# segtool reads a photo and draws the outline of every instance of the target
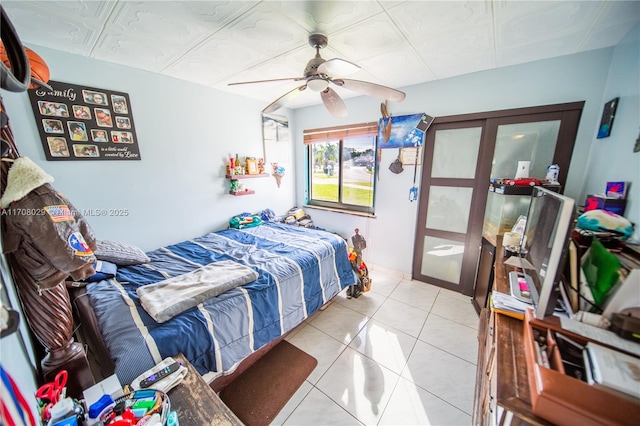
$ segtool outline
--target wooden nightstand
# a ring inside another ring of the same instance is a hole
[[[184,356],[181,354],[172,358],[180,362],[188,369],[188,373],[183,382],[168,392],[171,404],[171,409],[177,412],[180,426],[225,425],[240,426],[244,425],[227,406],[222,401],[218,396],[207,384],[200,375]]]

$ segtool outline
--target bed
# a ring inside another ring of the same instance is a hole
[[[334,233],[266,221],[259,226],[243,229],[226,229],[148,252],[149,263],[119,268],[115,278],[89,284],[73,296],[77,314],[86,335],[94,335],[84,338],[90,352],[102,355],[106,352],[121,383],[128,383],[166,357],[182,353],[205,379],[210,382],[233,373],[242,362],[264,351],[315,312],[346,287],[356,282],[348,259],[346,241]],[[141,305],[136,289],[189,273],[211,263],[230,260],[257,271],[258,279],[210,298],[162,323],[156,322]]]

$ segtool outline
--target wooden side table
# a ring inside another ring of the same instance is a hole
[[[180,362],[187,368],[188,373],[184,380],[177,386],[169,391],[168,395],[171,402],[171,409],[177,412],[179,422],[180,426],[195,426],[210,425],[221,426],[225,425],[236,426],[244,425],[207,384],[200,375],[185,357],[181,354],[173,357],[176,361]]]

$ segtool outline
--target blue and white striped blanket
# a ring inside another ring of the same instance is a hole
[[[333,233],[268,222],[257,227],[244,229],[227,229],[148,252],[150,263],[120,269],[115,279],[102,281],[87,285],[87,291],[105,341],[116,367],[115,371],[122,384],[127,383],[166,357],[183,353],[200,373],[210,378],[233,370],[240,361],[267,343],[294,328],[344,288],[356,282],[348,259],[346,241]],[[209,299],[161,324],[154,321],[142,307],[136,291],[138,287],[151,284],[192,271],[210,263],[223,260],[232,260],[255,270],[259,275],[259,279]]]

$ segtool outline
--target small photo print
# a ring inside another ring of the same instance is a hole
[[[130,119],[127,117],[122,117],[116,116],[116,127],[122,129],[130,129],[131,127]]]
[[[128,108],[126,100],[126,98],[122,96],[118,95],[111,95],[111,99],[113,107],[113,109],[115,113],[124,114],[128,114]]]
[[[117,143],[125,143],[130,144],[134,143],[132,133],[130,132],[113,131],[111,132],[112,138],[112,142]]]
[[[93,142],[108,142],[108,135],[106,130],[98,129],[92,129],[91,132],[91,138]]]
[[[98,147],[95,145],[75,144],[73,145],[74,155],[77,157],[99,157]]]
[[[38,103],[39,109],[41,114],[46,116],[69,117],[69,113],[66,104],[62,103],[58,103],[45,101],[39,101]]]
[[[101,108],[94,108],[94,111],[97,125],[101,127],[113,127],[113,124],[110,110]]]
[[[86,127],[84,123],[75,121],[68,121],[67,124],[71,140],[76,141],[88,141]]]
[[[63,123],[59,120],[51,119],[43,119],[42,122],[44,130],[47,133],[64,133]]]
[[[74,117],[78,119],[91,119],[91,112],[89,107],[85,106],[78,105],[74,105],[72,106]]]
[[[84,102],[89,103],[87,104],[101,105],[105,106],[108,105],[108,99],[105,93],[94,91],[86,90],[82,90]]]
[[[53,157],[69,157],[70,155],[67,143],[65,138],[61,137],[47,137],[47,141],[49,149],[50,155]]]

